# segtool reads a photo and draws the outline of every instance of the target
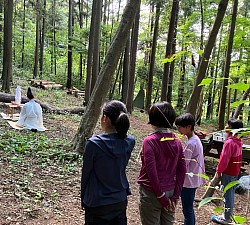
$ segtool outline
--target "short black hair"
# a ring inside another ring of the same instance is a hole
[[[231,118],[233,119],[229,119],[227,123],[228,124],[230,128],[234,129],[238,129],[243,128],[243,122],[241,120],[235,119]]]
[[[190,113],[185,113],[181,115],[176,118],[175,123],[177,126],[186,127],[189,125],[191,125],[191,130],[194,130],[195,123],[195,119],[193,115]]]
[[[176,115],[175,111],[170,103],[163,101],[165,102],[160,102],[153,104],[150,108],[148,113],[149,117],[149,124],[153,125],[157,127],[172,128],[173,128],[173,124],[175,120],[176,116]]]

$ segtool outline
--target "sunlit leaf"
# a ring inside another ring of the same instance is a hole
[[[198,50],[198,52],[197,53],[201,56],[203,54],[203,50]]]
[[[237,222],[238,224],[242,224],[248,221],[247,220],[245,217],[237,216],[233,216],[233,217],[236,223]]]
[[[210,197],[203,199],[199,204],[198,208],[199,208],[212,201],[213,200],[223,200],[223,198],[215,197]]]
[[[249,100],[241,100],[239,101],[234,102],[230,105],[233,107],[236,107],[242,104],[245,104],[250,102]]]
[[[217,207],[216,209],[215,207],[213,211],[216,213],[218,213],[224,211],[224,207]]]
[[[198,86],[208,85],[214,80],[211,78],[206,78],[202,80],[202,81]]]
[[[228,85],[227,88],[235,89],[245,91],[249,89],[250,88],[250,84],[242,83],[236,83],[234,84]]]
[[[231,188],[240,183],[238,182],[240,181],[233,181],[229,183],[229,185],[228,183],[224,189],[224,193],[225,193]]]

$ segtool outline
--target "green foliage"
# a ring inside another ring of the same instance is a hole
[[[225,186],[227,187],[224,187],[224,193],[225,193],[231,188],[240,183],[238,182],[240,181],[233,181],[229,183]]]
[[[203,199],[199,204],[198,208],[199,208],[207,204],[213,200],[223,200],[223,198],[219,197],[210,197]]]
[[[22,162],[22,158],[21,155],[35,158],[39,158],[42,161],[55,160],[59,160],[60,162],[69,161],[73,161],[78,159],[78,154],[71,152],[65,152],[65,148],[69,148],[69,143],[65,142],[59,139],[49,139],[44,135],[39,133],[35,133],[30,131],[23,133],[24,134],[13,132],[2,133],[0,136],[1,137],[0,144],[0,150],[4,151],[11,156],[10,157],[11,162],[16,163]]]

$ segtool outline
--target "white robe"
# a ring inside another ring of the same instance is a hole
[[[30,100],[30,101],[24,104],[21,110],[20,116],[18,121],[16,123],[17,126],[22,127],[26,129],[36,129],[39,131],[43,131],[47,129],[43,126],[43,121],[42,110],[41,106],[33,100]]]

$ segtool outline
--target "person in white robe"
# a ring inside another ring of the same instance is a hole
[[[35,102],[34,97],[31,91],[31,88],[29,87],[27,92],[27,96],[29,100],[29,102],[25,103],[22,108],[20,114],[20,116],[17,122],[16,123],[17,126],[22,127],[25,129],[29,129],[33,131],[45,131],[46,129],[43,124],[42,108],[41,107],[39,103]]]

